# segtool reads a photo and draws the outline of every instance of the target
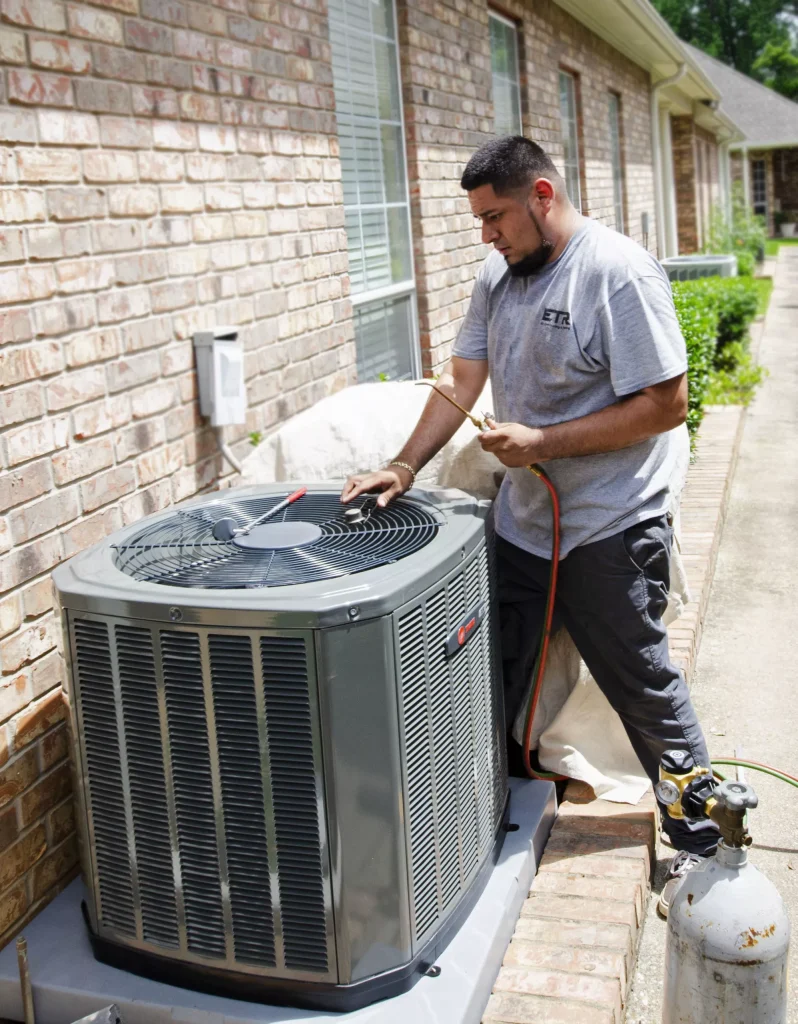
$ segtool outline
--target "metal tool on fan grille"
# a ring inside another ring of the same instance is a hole
[[[212,532],[215,539],[222,541],[229,541],[238,536],[247,536],[254,527],[262,523],[306,494],[308,489],[304,486],[293,493],[270,509],[264,514],[243,527],[238,527],[234,519],[227,517],[219,520],[214,524]]]

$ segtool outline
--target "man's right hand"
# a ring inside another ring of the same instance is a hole
[[[412,477],[410,472],[400,467],[392,467],[386,469],[364,474],[353,475],[348,478],[341,493],[341,502],[347,503],[362,494],[367,493],[382,492],[377,500],[377,506],[386,507],[391,500],[403,494],[410,489],[412,482]]]

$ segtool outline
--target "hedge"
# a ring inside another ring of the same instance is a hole
[[[717,369],[732,370],[747,339],[748,327],[756,315],[758,306],[758,288],[751,279],[710,277],[686,282],[673,282],[672,287],[677,317],[687,346],[689,399],[687,423],[691,436],[696,434],[704,414],[703,405],[712,372]]]

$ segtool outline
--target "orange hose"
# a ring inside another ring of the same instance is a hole
[[[535,464],[528,467],[544,484],[549,492],[552,508],[552,543],[551,566],[547,599],[540,645],[533,676],[532,689],[525,725],[523,741],[524,766],[528,776],[533,779],[552,781],[563,781],[569,777],[552,773],[536,771],[531,764],[529,749],[534,718],[540,696],[550,642],[556,596],[560,549],[560,506],[557,491],[549,477],[539,465]]]

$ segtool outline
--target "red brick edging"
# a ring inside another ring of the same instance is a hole
[[[656,821],[653,795],[650,791],[636,807],[596,800],[589,786],[571,782],[532,887],[524,905],[482,1022],[489,1024],[622,1024],[656,856]],[[708,412],[701,429],[696,462],[691,466],[681,505],[681,549],[693,598],[682,615],[669,629],[672,655],[690,682],[695,663],[744,422],[744,410],[739,407],[715,407]]]

